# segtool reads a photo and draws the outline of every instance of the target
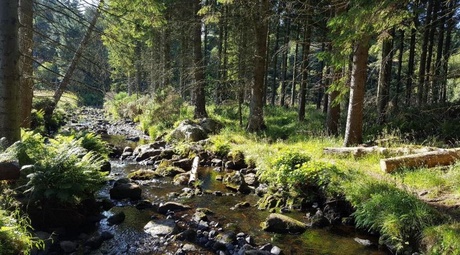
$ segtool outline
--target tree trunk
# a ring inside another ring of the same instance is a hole
[[[248,132],[254,132],[259,131],[265,128],[263,113],[263,92],[265,72],[265,68],[268,28],[269,0],[260,0],[257,1],[261,15],[254,15],[256,44],[256,51],[254,71],[254,83],[252,84],[251,95],[250,111],[247,128]]]
[[[378,84],[377,97],[377,122],[379,126],[386,122],[387,109],[389,101],[390,84],[391,80],[392,58],[393,38],[389,36],[388,38],[385,38],[382,44],[381,61]],[[394,31],[392,31],[390,36],[394,36]]]
[[[407,75],[406,88],[405,99],[405,103],[408,107],[409,106],[411,105],[412,95],[412,87],[414,79],[415,59],[416,36],[416,29],[412,27],[411,32],[410,46],[409,53],[408,68]]]
[[[402,167],[428,167],[443,166],[452,164],[460,159],[460,149],[456,148],[457,149],[448,149],[422,153],[390,158],[380,160],[380,166],[383,171],[390,173]]]
[[[324,87],[323,74],[325,63],[324,65],[324,60],[319,61],[318,76],[319,86],[317,92],[316,105],[316,109],[319,110],[321,109],[321,103],[324,96]],[[324,52],[325,50],[325,45],[324,41],[321,45],[321,52]]]
[[[301,121],[305,120],[306,95],[307,85],[308,81],[309,63],[309,57],[312,31],[311,24],[310,6],[309,8],[310,2],[311,1],[307,1],[307,8],[306,12],[307,14],[305,26],[304,38],[304,42],[302,52],[302,79],[299,94],[298,120]]]
[[[49,117],[52,116],[58,102],[60,101],[61,97],[69,84],[74,72],[76,69],[80,59],[83,54],[83,52],[89,42],[92,33],[102,10],[101,10],[104,5],[104,0],[100,0],[99,4],[87,30],[82,39],[76,51],[66,72],[62,80],[59,84],[54,94],[54,100],[53,104],[45,111],[45,115]]]
[[[202,24],[201,21],[201,17],[197,14],[200,8],[200,0],[195,0],[194,5],[195,15],[196,13],[195,21],[193,41],[194,45],[194,73],[195,81],[194,94],[195,98],[194,103],[195,108],[194,113],[194,118],[202,118],[207,117],[205,95],[205,81],[203,52],[202,48],[201,37],[202,34],[201,29]]]
[[[427,14],[425,19],[423,39],[420,61],[419,70],[418,84],[417,91],[417,102],[419,106],[422,106],[424,102],[423,103],[425,89],[426,67],[427,56],[429,39],[430,28],[433,6],[433,0],[428,0]]]
[[[442,95],[441,96],[441,102],[446,102],[447,100],[447,78],[449,59],[452,53],[451,51],[452,33],[453,30],[456,24],[455,20],[453,18],[454,14],[456,11],[456,7],[457,1],[451,1],[449,5],[448,12],[447,25],[446,38],[443,53],[443,68],[441,76],[442,76],[441,91]]]
[[[339,128],[340,110],[340,105],[336,100],[339,94],[339,91],[335,90],[328,93],[328,101],[326,121],[326,130],[328,135],[337,136],[339,135],[339,131],[338,133]],[[341,71],[340,73],[338,69],[331,71],[328,72],[332,75],[333,75],[333,79],[328,78],[329,82],[329,84],[333,82],[338,82],[338,81],[341,77]],[[333,67],[328,68],[332,70]]]
[[[21,127],[26,128],[30,128],[31,120],[31,115],[34,83],[33,78],[33,58],[32,54],[33,48],[33,0],[19,0],[19,21],[21,25],[19,29],[19,38],[21,55],[19,63],[21,72],[20,81],[20,105],[21,109],[20,113]]]
[[[277,92],[277,86],[278,58],[279,45],[280,29],[279,21],[277,18],[276,23],[276,29],[275,42],[275,46],[273,56],[273,72],[272,77],[271,96],[271,105],[275,105]]]
[[[432,21],[429,27],[430,34],[429,32],[428,48],[426,66],[424,85],[423,88],[424,88],[423,97],[423,104],[424,104],[428,103],[430,95],[430,91],[432,88],[431,84],[433,76],[432,75],[432,67],[433,57],[434,41],[436,28],[436,24],[440,21],[438,21],[438,17],[439,1],[434,1],[433,12],[432,17]]]
[[[286,106],[285,100],[287,91],[286,90],[288,81],[287,78],[288,62],[290,34],[290,19],[286,17],[285,22],[285,27],[286,32],[284,38],[284,42],[283,49],[284,47],[282,58],[282,74],[280,102],[281,107],[282,106]]]
[[[401,90],[402,74],[402,64],[404,52],[404,34],[405,34],[404,30],[400,30],[400,41],[398,53],[398,64],[397,73],[396,90],[396,94],[394,98],[394,107],[395,111],[397,111],[399,107],[399,99]]]
[[[20,119],[19,102],[20,104],[19,89],[20,83],[19,79],[20,75],[19,66],[20,55],[19,48],[19,34],[18,1],[11,0],[9,1],[0,1],[0,137],[5,137],[7,141],[1,144],[3,146],[8,146],[20,139]]]
[[[439,29],[438,36],[437,48],[436,59],[434,66],[434,74],[432,86],[432,102],[437,103],[441,101],[441,95],[440,91],[441,79],[440,74],[445,72],[442,70],[444,66],[442,63],[443,61],[444,38],[447,10],[446,12],[447,5],[446,1],[442,1],[440,5],[440,17],[438,25]]]
[[[293,78],[292,76],[291,95],[291,100],[290,104],[292,108],[295,105],[296,95],[297,75],[298,64],[298,60],[299,42],[298,44],[300,32],[298,31],[297,30],[297,35],[295,48],[294,63],[292,68]]]
[[[359,41],[356,44],[354,48],[352,67],[350,90],[350,96],[347,119],[344,143],[344,146],[350,146],[362,143],[363,137],[363,108],[364,102],[365,86],[367,75],[367,67],[369,44],[369,38],[364,37]]]

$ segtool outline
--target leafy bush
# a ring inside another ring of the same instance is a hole
[[[272,161],[269,167],[269,170],[264,171],[261,176],[261,179],[283,186],[298,192],[315,190],[323,192],[326,194],[334,194],[338,191],[339,179],[343,179],[343,175],[335,165],[325,162],[313,160],[307,155],[299,152],[294,151],[290,152],[282,153]]]
[[[87,132],[79,132],[74,135],[75,137],[79,142],[81,146],[82,147],[88,151],[90,151],[94,152],[103,157],[107,159],[110,152],[107,142],[103,141],[100,136],[93,133]]]
[[[29,254],[33,248],[42,249],[43,247],[43,241],[34,238],[29,231],[31,227],[29,218],[21,213],[16,202],[4,187],[0,196],[0,254],[5,255]]]
[[[105,179],[104,175],[100,170],[103,160],[100,156],[93,152],[89,152],[81,146],[81,140],[77,140],[72,137],[59,136],[54,139],[43,138],[40,134],[29,132],[25,132],[22,137],[22,142],[16,143],[5,151],[6,154],[12,155],[19,160],[21,165],[29,164],[33,164],[33,170],[27,176],[26,184],[24,185],[25,193],[29,194],[31,199],[44,203],[51,201],[64,206],[72,206],[77,204],[82,200],[93,196],[93,193],[100,189]]]
[[[381,241],[393,247],[398,251],[407,250],[417,246],[422,232],[426,227],[432,226],[443,218],[433,209],[423,202],[419,200],[413,195],[392,185],[385,182],[373,181],[365,181],[355,180],[347,185],[346,190],[346,197],[352,204],[356,210],[353,215],[357,226],[381,233]]]

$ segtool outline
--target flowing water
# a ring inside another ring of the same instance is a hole
[[[233,193],[225,188],[221,181],[216,181],[216,177],[219,173],[209,168],[200,168],[200,180],[203,190],[210,190],[202,195],[189,198],[178,198],[172,194],[179,194],[185,186],[177,186],[173,185],[170,178],[163,178],[150,181],[143,181],[139,182],[143,190],[143,197],[150,201],[159,203],[169,201],[176,201],[190,206],[194,209],[202,207],[210,209],[214,212],[210,220],[217,222],[227,231],[243,232],[253,237],[258,245],[270,243],[281,248],[284,254],[335,254],[339,255],[356,254],[364,254],[375,255],[388,254],[388,252],[379,249],[377,245],[365,246],[358,243],[355,238],[370,240],[373,244],[377,243],[376,238],[361,234],[351,227],[333,227],[322,229],[309,229],[301,235],[286,235],[270,233],[262,231],[259,225],[265,220],[270,212],[258,210],[255,206],[258,198],[255,194],[245,195]],[[121,225],[109,226],[105,220],[101,221],[100,231],[108,231],[114,234],[114,238],[105,242],[95,254],[174,254],[178,247],[170,240],[158,240],[145,233],[142,229],[151,218],[164,217],[151,210],[138,210],[128,201],[120,201],[109,211],[104,214],[108,216],[123,211],[127,217]],[[129,172],[146,167],[132,163],[113,161],[111,177],[115,179],[123,177]],[[250,207],[233,209],[235,205],[244,201],[249,202]],[[297,212],[286,215],[302,220],[304,214]],[[109,197],[108,193],[109,187],[107,187],[100,192],[99,197]],[[224,194],[220,197],[211,193],[218,190]],[[192,254],[213,254],[203,250]]]

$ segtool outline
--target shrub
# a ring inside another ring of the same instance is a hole
[[[385,182],[355,180],[347,185],[346,190],[346,197],[352,204],[356,210],[353,214],[357,227],[364,228],[379,232],[381,236],[381,241],[393,247],[396,251],[409,250],[417,246],[422,232],[426,227],[432,226],[442,218],[436,211],[423,202],[419,200],[413,195],[392,185]]]
[[[442,225],[425,229],[423,233],[423,237],[422,244],[426,253],[426,254],[441,255],[460,255],[460,226],[459,222],[454,224],[446,225]]]
[[[105,179],[104,174],[99,171],[103,161],[101,157],[92,152],[88,152],[87,150],[80,146],[81,141],[70,137],[59,136],[54,139],[44,139],[40,134],[29,132],[25,132],[22,137],[22,142],[19,142],[8,148],[5,153],[11,155],[18,159],[21,165],[30,164],[34,166],[32,172],[28,173],[25,186],[25,193],[29,194],[31,199],[42,203],[51,202],[55,203],[64,207],[68,206],[72,207],[84,199],[92,197],[95,192],[100,189]]]
[[[35,239],[29,231],[31,227],[29,218],[21,213],[16,202],[4,187],[0,196],[0,254],[5,255],[29,254],[33,248],[42,249],[44,244],[40,239]]]

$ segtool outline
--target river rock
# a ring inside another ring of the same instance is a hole
[[[190,174],[188,173],[182,173],[174,176],[173,181],[174,185],[178,185],[176,186],[183,185],[187,185],[189,181]]]
[[[170,137],[175,140],[180,140],[178,141],[184,140],[194,142],[206,139],[207,138],[207,134],[205,130],[199,125],[190,120],[183,120],[179,125],[179,126],[170,133]]]
[[[144,231],[149,234],[153,236],[164,236],[173,234],[177,233],[178,228],[175,221],[171,219],[166,219],[162,220],[150,221],[144,226]]]
[[[119,182],[115,182],[114,186],[110,191],[110,198],[113,199],[126,199],[137,200],[141,199],[142,190],[139,186],[139,185],[132,183],[128,181],[128,183]]]
[[[135,160],[138,162],[148,159],[148,158],[161,155],[162,151],[161,149],[151,149],[149,148],[148,150],[142,151],[136,156]]]
[[[230,160],[225,163],[225,167],[228,169],[240,170],[241,169],[246,168],[248,167],[246,163],[245,162],[245,157],[243,153],[243,152],[236,150],[237,151],[232,151],[228,153],[227,158]]]
[[[132,179],[133,180],[152,180],[152,179],[160,176],[159,174],[152,170],[148,169],[141,169],[137,170],[128,174],[128,178]]]
[[[2,161],[4,162],[0,162],[0,180],[15,180],[19,178],[20,176],[20,169],[21,169],[18,162],[14,161]]]
[[[281,233],[300,233],[304,232],[307,228],[307,225],[304,223],[292,218],[285,215],[275,213],[271,213],[266,220],[266,221],[261,224],[263,230],[270,232]]]
[[[125,219],[125,217],[126,217],[124,212],[120,212],[110,216],[107,220],[108,224],[111,225],[118,225],[122,223]]]
[[[244,177],[240,172],[236,171],[232,172],[225,175],[223,181],[226,186],[227,187],[234,190],[238,191],[244,194],[248,194],[252,191],[251,190],[246,182],[245,183]]]
[[[161,163],[156,170],[155,173],[161,176],[168,177],[176,176],[174,175],[185,173],[186,171],[181,168],[170,165],[164,166],[163,167]]]
[[[204,118],[199,120],[200,124],[199,125],[209,134],[215,134],[222,128],[222,124],[221,124],[215,120],[210,118]]]
[[[244,179],[246,183],[250,186],[257,186],[259,184],[258,179],[256,174],[252,173],[247,173],[249,174],[244,175]]]
[[[185,170],[186,171],[190,171],[192,167],[193,160],[189,158],[183,158],[185,159],[176,160],[178,161],[173,161],[172,164],[173,166],[181,168]]]
[[[66,253],[70,253],[74,252],[77,248],[77,243],[72,241],[67,241],[67,240],[65,241],[61,241],[59,244],[62,250]]]
[[[190,206],[175,202],[167,202],[159,205],[158,210],[158,212],[162,214],[166,214],[169,211],[177,212],[178,211],[183,211],[191,209],[191,207]]]
[[[111,171],[111,163],[107,160],[103,162],[100,170],[102,172],[110,173]]]

